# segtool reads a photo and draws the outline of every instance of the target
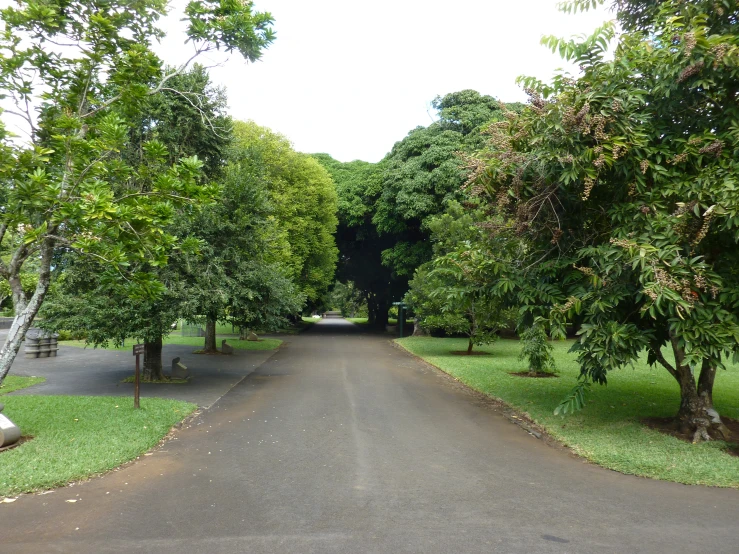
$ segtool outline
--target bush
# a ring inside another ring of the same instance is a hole
[[[75,331],[60,330],[56,332],[59,334],[58,341],[79,340],[85,340],[87,337],[87,333],[80,331],[75,332]]]
[[[530,373],[556,373],[556,367],[552,352],[553,348],[549,341],[544,327],[540,324],[535,323],[520,334],[522,345],[519,360],[528,359]]]

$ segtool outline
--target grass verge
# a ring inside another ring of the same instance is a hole
[[[343,318],[349,321],[358,324],[368,324],[368,317],[363,317],[361,318]],[[388,325],[397,325],[399,321],[395,318],[388,318]],[[413,324],[412,320],[405,323],[406,327],[412,330]]]
[[[141,409],[134,411],[130,397],[8,396],[3,398],[5,405],[4,413],[21,428],[23,435],[35,437],[15,448],[0,453],[0,497],[51,488],[108,471],[139,456],[159,443],[173,427],[196,409],[194,404],[174,400],[147,398],[141,400]]]
[[[554,416],[553,411],[575,384],[579,369],[574,355],[567,352],[572,341],[553,343],[559,378],[546,379],[524,378],[510,374],[526,370],[525,362],[518,360],[520,341],[500,340],[490,346],[477,349],[492,354],[488,356],[454,356],[450,351],[465,350],[467,339],[446,339],[419,337],[409,337],[395,341],[404,348],[474,389],[499,399],[526,415],[553,437],[572,449],[577,454],[595,463],[619,472],[680,483],[739,488],[739,457],[729,454],[727,443],[717,441],[693,445],[648,428],[641,423],[641,419],[671,417],[676,413],[679,405],[679,389],[674,379],[663,369],[649,367],[644,359],[633,369],[626,369],[610,374],[608,387],[594,385],[587,397],[587,407],[574,415]],[[739,419],[739,367],[732,367],[717,374],[713,401],[720,414]]]
[[[0,386],[0,396],[11,392],[29,387],[47,380],[43,377],[38,377],[32,376],[32,377],[8,375]]]
[[[236,349],[243,350],[272,350],[277,348],[281,345],[283,341],[279,339],[261,339],[257,341],[238,340],[232,336],[222,336],[217,336],[216,344],[220,347],[221,340],[227,339],[229,345]],[[164,345],[187,345],[195,347],[204,347],[204,339],[201,337],[186,337],[171,335],[163,340]],[[104,349],[111,350],[127,351],[131,349],[135,341],[131,339],[125,342],[125,345],[117,347],[111,344]],[[61,341],[61,345],[85,348],[90,346],[86,344],[84,340]]]
[[[361,325],[365,325],[368,324],[368,318],[366,317],[362,317],[358,318],[343,318],[350,322]]]

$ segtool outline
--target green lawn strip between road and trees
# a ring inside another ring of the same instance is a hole
[[[346,320],[353,323],[363,325],[368,324],[368,317],[363,317],[351,318],[347,317]],[[388,318],[388,325],[398,325],[398,320],[394,318]],[[408,320],[406,323],[412,330],[413,322]]]
[[[491,355],[463,356],[450,354],[466,348],[466,338],[409,337],[395,341],[413,354],[442,370],[471,388],[496,398],[527,415],[551,436],[591,462],[622,473],[689,484],[739,488],[739,457],[727,452],[727,443],[720,441],[692,444],[651,429],[640,423],[643,418],[665,418],[673,416],[681,399],[676,381],[666,372],[649,368],[644,355],[632,368],[611,374],[607,387],[592,387],[583,410],[566,416],[555,416],[553,412],[563,397],[569,393],[580,371],[575,355],[567,352],[573,341],[553,342],[553,353],[558,371],[559,378],[524,378],[511,373],[526,371],[526,363],[518,359],[521,343],[513,340],[501,340],[477,350]],[[725,417],[739,418],[739,374],[734,367],[718,373],[714,402]]]
[[[362,317],[352,318],[346,317],[348,318],[343,318],[350,322],[355,324],[364,325],[368,324],[368,318],[366,317]]]
[[[0,497],[56,487],[108,471],[141,455],[158,444],[174,426],[192,413],[197,408],[194,404],[173,400],[153,398],[142,399],[140,410],[134,410],[132,399],[127,397],[25,396],[3,396],[4,413],[20,426],[24,435],[34,438],[17,447],[0,453]]]
[[[259,339],[259,341],[238,340],[232,336],[218,336],[218,346],[222,339],[228,339],[227,344],[238,350],[272,350],[277,348],[281,345],[283,341],[279,339]],[[203,342],[203,337],[182,337],[173,335],[163,339],[163,345],[188,345],[202,348]],[[124,346],[115,347],[111,342],[103,349],[112,350],[121,350],[119,351],[131,350],[132,346],[135,342],[131,340],[126,342]],[[61,345],[77,347],[90,347],[84,340],[71,340],[69,341],[59,341]]]
[[[0,396],[18,390],[23,389],[43,382],[47,379],[43,377],[9,375],[0,386]]]

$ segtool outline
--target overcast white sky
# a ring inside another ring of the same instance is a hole
[[[256,9],[273,13],[277,38],[257,64],[247,64],[237,55],[210,71],[213,82],[227,87],[231,114],[238,119],[251,120],[286,135],[300,152],[325,152],[342,161],[357,159],[378,161],[415,126],[430,124],[430,102],[435,96],[470,88],[506,101],[522,101],[526,97],[514,81],[521,74],[547,79],[564,63],[538,43],[542,35],[551,34],[564,37],[589,32],[612,15],[603,9],[591,13],[568,15],[557,12],[555,0],[375,0],[371,2],[352,0],[256,0]],[[169,35],[158,50],[168,63],[184,62],[191,50],[184,46],[181,18],[183,0],[174,0],[171,15],[162,25]],[[213,56],[205,64],[223,61]]]

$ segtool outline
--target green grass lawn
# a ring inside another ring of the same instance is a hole
[[[300,321],[293,325],[279,330],[277,333],[279,334],[294,335],[298,334],[303,331],[312,326],[317,320],[311,317],[306,317],[302,316]]]
[[[357,318],[343,318],[350,322],[357,324],[364,325],[368,323],[368,318],[366,317],[361,317]]]
[[[572,341],[552,343],[560,377],[540,379],[518,377],[509,373],[526,370],[525,362],[518,360],[520,342],[512,340],[500,340],[491,346],[476,348],[491,355],[466,357],[449,353],[466,349],[467,339],[442,339],[410,336],[396,341],[406,349],[446,372],[472,388],[497,398],[526,414],[552,436],[592,462],[623,473],[683,483],[739,488],[739,457],[727,453],[727,444],[719,441],[694,445],[650,429],[641,424],[640,419],[648,417],[671,417],[678,411],[679,391],[676,381],[662,368],[650,369],[644,360],[634,369],[628,368],[609,374],[609,385],[605,386],[593,385],[585,409],[573,415],[554,416],[553,412],[557,405],[574,387],[579,370],[574,355],[567,353]],[[713,402],[723,416],[739,419],[739,367],[734,366],[717,374]]]
[[[358,324],[368,324],[368,317],[361,317],[359,318],[343,318],[349,321]],[[397,325],[399,321],[395,318],[388,318],[388,325]],[[406,328],[410,328],[412,331],[413,325],[413,321],[411,320],[405,323]]]
[[[42,377],[31,377],[8,375],[0,386],[0,396],[14,391],[29,387],[36,384],[44,382],[46,379]]]
[[[141,400],[141,409],[134,411],[131,397],[12,396],[5,396],[1,399],[5,405],[3,414],[19,425],[24,436],[29,435],[35,438],[15,448],[0,453],[0,497],[55,487],[110,470],[139,456],[158,444],[171,428],[197,409],[194,404],[173,400],[146,398]]]
[[[218,335],[216,343],[220,349],[222,339],[228,339],[228,344],[236,349],[243,350],[271,350],[275,349],[281,345],[283,341],[279,339],[268,338],[257,341],[253,341],[239,340],[232,336],[228,336]],[[204,338],[200,337],[183,337],[177,334],[173,334],[163,340],[164,344],[187,345],[202,348],[204,345]],[[72,340],[70,341],[60,341],[60,344],[67,346],[82,347],[89,347],[84,340]],[[105,349],[114,350],[130,350],[135,341],[132,339],[126,341],[124,346],[116,347],[111,344]]]

